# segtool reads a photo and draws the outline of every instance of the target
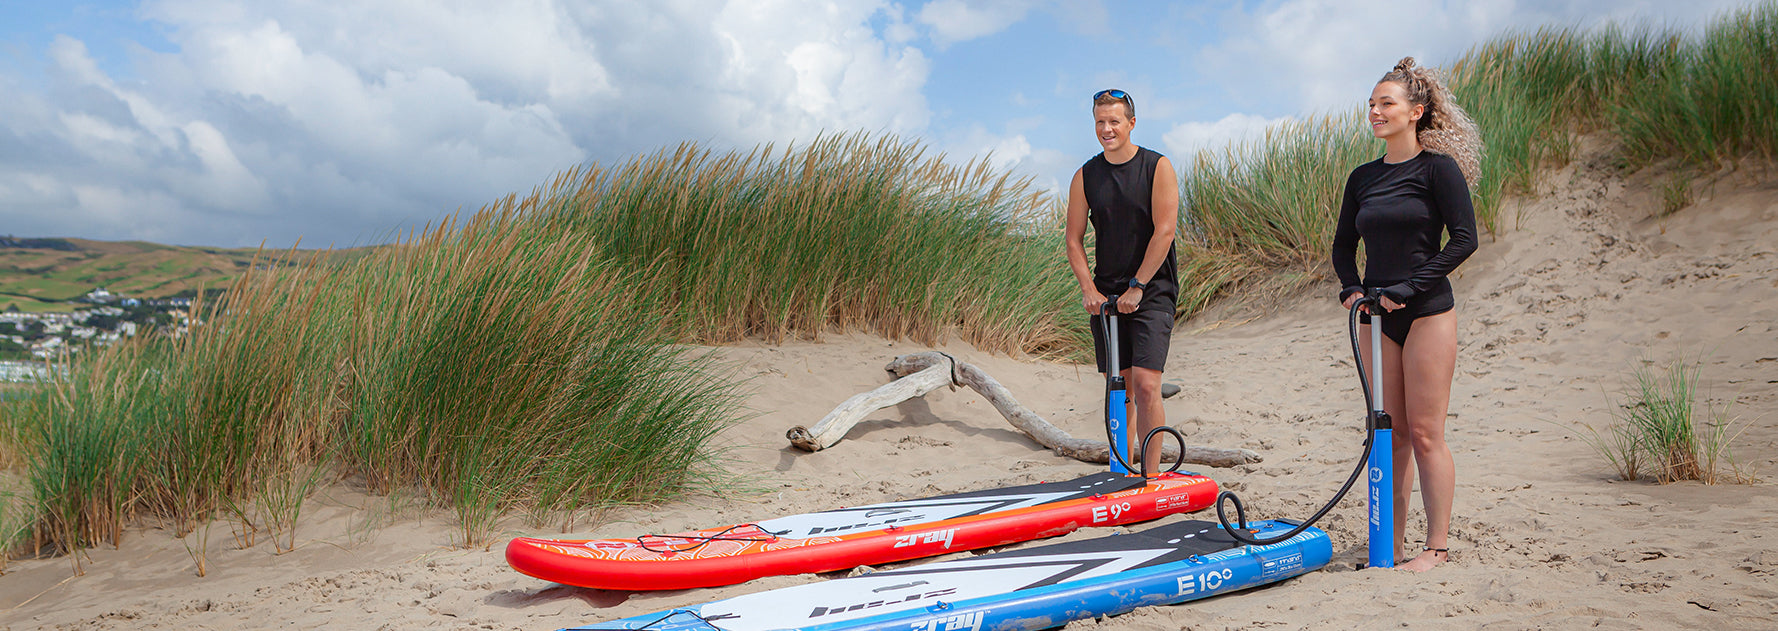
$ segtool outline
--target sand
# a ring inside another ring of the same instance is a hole
[[[1778,476],[1778,178],[1752,170],[1715,174],[1695,185],[1699,201],[1668,217],[1659,216],[1663,167],[1622,174],[1600,141],[1588,140],[1574,162],[1549,175],[1537,194],[1504,210],[1500,238],[1489,239],[1458,275],[1460,350],[1448,434],[1459,472],[1450,562],[1426,574],[1354,569],[1364,556],[1362,499],[1353,496],[1319,524],[1333,536],[1336,559],[1324,570],[1249,592],[1070,625],[1111,629],[1531,628],[1770,629],[1778,625],[1778,486],[1621,482],[1575,431],[1583,425],[1604,426],[1637,361],[1701,360],[1703,395],[1746,427],[1734,444],[1742,470]],[[223,522],[210,528],[205,546],[209,575],[196,577],[192,553],[202,537],[177,538],[150,525],[129,534],[121,548],[93,550],[83,576],[72,576],[66,558],[14,561],[0,578],[0,625],[7,628],[124,629],[186,628],[545,629],[623,617],[827,577],[786,575],[723,588],[635,594],[563,587],[519,575],[504,564],[500,547],[461,549],[452,516],[405,498],[370,497],[336,485],[309,500],[295,551],[280,555],[263,539],[243,548]],[[661,506],[614,509],[584,535],[627,536],[757,520],[784,514],[1082,475],[1098,467],[1054,456],[1009,426],[974,392],[944,390],[873,414],[833,448],[813,454],[792,450],[782,435],[789,426],[812,424],[843,399],[886,382],[885,362],[924,346],[860,334],[779,345],[747,344],[715,350],[753,380],[750,417],[726,431],[719,440],[744,488],[723,499],[701,496]],[[1344,315],[1328,293],[1269,310],[1219,309],[1177,327],[1168,374],[1184,391],[1165,403],[1168,418],[1195,443],[1257,450],[1266,462],[1207,473],[1241,495],[1257,517],[1305,516],[1333,493],[1360,449],[1363,413],[1344,335]],[[957,343],[940,348],[988,370],[1030,408],[1077,436],[1096,436],[1102,384],[1089,368],[997,356]],[[507,534],[555,534],[512,519]],[[1068,539],[1104,535],[1088,528]]]

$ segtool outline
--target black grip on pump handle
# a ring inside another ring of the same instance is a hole
[[[1382,294],[1380,288],[1364,288],[1358,295],[1353,307],[1357,312],[1358,321],[1362,324],[1372,324],[1373,311],[1380,315],[1383,310],[1381,303]],[[1365,306],[1374,306],[1375,310],[1365,310]]]

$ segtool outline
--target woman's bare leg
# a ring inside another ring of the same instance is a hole
[[[1455,312],[1447,312],[1415,320],[1401,353],[1406,418],[1396,417],[1398,429],[1405,423],[1411,430],[1410,445],[1421,483],[1422,500],[1427,517],[1426,548],[1434,549],[1423,552],[1401,567],[1414,571],[1424,571],[1444,562],[1448,555],[1433,550],[1446,549],[1455,487],[1454,460],[1445,438],[1445,428],[1457,351]]]

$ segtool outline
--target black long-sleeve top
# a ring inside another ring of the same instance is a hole
[[[1348,179],[1332,247],[1332,264],[1343,286],[1341,298],[1372,286],[1399,304],[1429,289],[1453,271],[1476,250],[1477,244],[1474,210],[1463,174],[1454,160],[1448,156],[1424,150],[1414,157],[1392,165],[1380,158],[1355,168]],[[1362,282],[1356,268],[1356,249],[1361,236],[1366,246],[1366,269]],[[1438,246],[1444,231],[1451,235],[1442,249]]]

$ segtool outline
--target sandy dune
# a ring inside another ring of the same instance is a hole
[[[1702,359],[1705,395],[1749,424],[1735,445],[1743,467],[1778,476],[1778,193],[1770,173],[1732,172],[1695,185],[1700,201],[1667,218],[1658,218],[1660,169],[1621,175],[1601,147],[1585,145],[1577,161],[1548,176],[1535,201],[1505,210],[1501,239],[1485,244],[1458,277],[1461,349],[1449,433],[1459,469],[1451,563],[1425,575],[1353,568],[1363,557],[1362,500],[1351,497],[1321,524],[1335,539],[1335,561],[1325,570],[1247,593],[1073,625],[1114,629],[1245,628],[1648,628],[1772,629],[1778,624],[1778,490],[1772,483],[1715,486],[1614,481],[1609,468],[1571,430],[1585,423],[1602,426],[1635,361]],[[209,530],[209,577],[195,577],[189,548],[199,543],[151,529],[132,535],[120,550],[94,550],[85,576],[71,577],[66,559],[15,561],[0,578],[0,624],[10,628],[438,628],[553,629],[815,580],[820,576],[775,577],[728,588],[635,594],[558,587],[511,572],[493,549],[455,549],[452,517],[401,498],[370,497],[335,487],[311,501],[297,551],[275,556],[266,541],[242,550],[223,523]],[[970,390],[940,392],[874,414],[830,450],[809,455],[790,449],[782,434],[791,425],[810,424],[850,395],[885,383],[884,363],[922,346],[855,334],[780,346],[747,345],[717,350],[753,379],[752,416],[721,437],[746,489],[725,499],[697,498],[662,506],[616,509],[588,533],[629,537],[921,495],[1076,476],[1097,468],[1054,456],[1014,430]],[[1197,443],[1255,449],[1266,462],[1209,473],[1262,517],[1306,516],[1336,489],[1360,449],[1363,413],[1344,336],[1344,314],[1330,297],[1291,304],[1262,317],[1219,311],[1180,325],[1168,373],[1184,390],[1166,403],[1170,421]],[[957,343],[943,349],[986,369],[1031,408],[1077,436],[1096,436],[1102,384],[1091,369],[997,357]]]

